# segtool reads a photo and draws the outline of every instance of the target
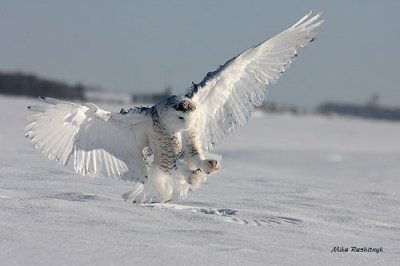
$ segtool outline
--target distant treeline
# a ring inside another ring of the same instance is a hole
[[[307,113],[307,110],[303,108],[300,108],[296,106],[284,104],[279,104],[267,100],[260,106],[258,108],[268,113],[290,113],[296,115],[303,115]]]
[[[162,99],[164,98],[172,95],[172,90],[170,87],[166,87],[164,92],[158,93],[137,93],[132,95],[131,98],[133,102],[146,103],[156,103]]]
[[[85,88],[81,85],[76,85],[72,86],[65,83],[64,82],[54,81],[38,77],[34,75],[21,73],[0,73],[0,94],[29,96],[33,97],[44,96],[52,97],[62,99],[78,99],[83,100],[84,96]]]
[[[317,112],[323,114],[335,114],[347,116],[354,116],[358,117],[374,119],[395,120],[400,120],[400,108],[393,108],[380,106],[376,104],[367,104],[363,105],[351,104],[346,104],[329,102],[320,105],[317,109]]]
[[[16,72],[17,73],[4,73],[0,72],[0,94],[17,95],[36,97],[41,96],[46,96],[61,99],[91,100],[111,102],[117,101],[108,94],[99,98],[99,95],[106,94],[103,90],[94,90],[82,85],[69,85],[63,82],[55,81],[39,77],[35,75]],[[400,120],[400,108],[392,108],[379,105],[379,95],[373,95],[372,99],[364,105],[356,104],[349,104],[330,102],[322,104],[317,107],[315,112],[325,115],[335,114],[339,115],[360,117],[372,119]],[[276,113],[291,113],[297,115],[303,115],[307,113],[306,109],[302,109],[295,106],[285,105],[280,105],[272,102],[266,101],[259,108],[265,112]],[[170,87],[167,87],[164,92],[158,93],[141,93],[132,94],[130,100],[137,103],[148,103],[152,104],[157,102],[161,99],[170,95],[172,91]]]

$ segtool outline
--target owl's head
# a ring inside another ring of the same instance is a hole
[[[175,133],[191,128],[194,124],[196,120],[196,105],[189,99],[183,96],[177,96],[173,95],[161,101],[155,105],[162,126],[170,132]]]

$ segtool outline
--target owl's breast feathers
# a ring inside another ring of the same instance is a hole
[[[171,133],[166,130],[162,125],[161,120],[154,106],[151,111],[151,115],[153,123],[153,130],[151,138],[152,140],[150,143],[152,149],[154,153],[154,163],[160,166],[160,169],[166,172],[177,169],[176,163],[182,152],[182,143],[176,134]]]

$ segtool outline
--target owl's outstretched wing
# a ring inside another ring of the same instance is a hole
[[[129,171],[133,174],[140,175],[143,164],[142,155],[146,125],[149,120],[148,108],[136,108],[125,114],[105,111],[90,103],[82,104],[71,103],[49,98],[40,97],[41,100],[48,104],[44,106],[31,106],[27,108],[37,113],[32,116],[33,122],[26,127],[26,136],[30,138],[33,144],[51,159],[57,160],[60,164],[66,165],[72,157],[75,171],[83,175],[103,175],[107,177],[118,177]],[[139,176],[126,178],[129,179],[141,178]]]
[[[238,126],[242,126],[248,121],[255,106],[261,105],[267,93],[267,85],[276,82],[292,62],[293,58],[297,56],[298,51],[314,40],[317,34],[315,30],[324,21],[320,19],[321,13],[314,16],[310,12],[288,29],[254,47],[247,50],[230,60],[213,72],[209,72],[199,84],[194,84],[186,95],[194,101],[201,111],[199,119],[199,127],[202,145],[204,149],[209,150],[227,135],[232,133]]]

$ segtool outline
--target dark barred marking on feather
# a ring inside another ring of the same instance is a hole
[[[126,114],[133,113],[137,114],[138,113],[147,112],[150,108],[147,106],[138,106],[140,107],[128,108],[130,109],[121,108],[120,112],[119,113],[124,115]]]
[[[167,172],[177,169],[176,163],[177,159],[180,155],[182,150],[182,145],[178,138],[175,134],[170,133],[161,125],[161,121],[155,108],[152,108],[151,114],[153,123],[154,135],[153,137],[154,141],[152,149],[154,152],[154,162],[159,166],[162,171]]]
[[[194,128],[193,126],[193,131],[192,131],[190,136],[186,139],[186,145],[188,149],[188,152],[190,157],[194,157],[200,154],[201,150],[200,137],[199,133],[197,129],[197,124]]]

